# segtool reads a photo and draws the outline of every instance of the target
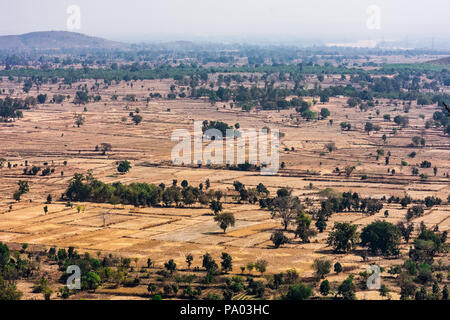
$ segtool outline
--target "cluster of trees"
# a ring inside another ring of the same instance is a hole
[[[16,282],[23,277],[30,277],[37,268],[36,263],[28,259],[21,257],[19,252],[14,252],[14,258],[12,257],[12,253],[7,245],[0,242],[0,300],[20,300],[23,294],[17,289]],[[24,245],[23,248],[26,249],[28,245]]]
[[[330,233],[328,239],[328,243],[336,253],[345,253],[353,250],[358,244],[364,247],[368,247],[370,252],[375,255],[382,255],[387,256],[400,254],[399,247],[401,236],[401,232],[398,227],[390,223],[383,221],[375,221],[362,229],[361,233],[357,232],[357,226],[349,223],[335,223],[333,229]]]
[[[436,265],[433,258],[440,253],[447,252],[448,249],[446,244],[447,236],[447,232],[439,232],[436,228],[433,230],[427,228],[425,224],[421,223],[419,233],[408,253],[408,259],[401,265],[392,266],[388,273],[394,274],[398,274],[397,280],[400,288],[401,299],[404,300],[412,298],[418,300],[449,300],[449,294],[448,286],[444,284],[442,291],[439,285],[444,279],[444,275],[441,271],[447,272],[447,268],[440,259]],[[405,239],[407,242],[413,229],[411,224],[406,228],[399,224],[402,233],[407,231]],[[432,285],[432,291],[428,292],[427,286]]]
[[[321,208],[317,211],[313,210],[307,213],[304,206],[298,197],[292,196],[292,190],[286,188],[282,188],[277,191],[277,196],[272,198],[265,196],[260,198],[259,201],[261,208],[266,208],[271,211],[272,217],[280,219],[284,231],[287,231],[289,224],[296,223],[295,236],[300,238],[302,242],[309,242],[311,237],[315,235],[316,231],[311,226],[314,217],[316,221],[315,226],[320,233],[326,228],[328,219],[334,212],[351,211],[365,212],[370,215],[377,213],[383,208],[383,204],[380,200],[368,198],[360,198],[357,193],[345,192],[341,194],[330,191],[328,192],[322,192],[322,194],[328,194],[327,199],[321,202]],[[272,233],[271,240],[277,248],[290,240],[279,230]],[[338,251],[341,250],[338,245]],[[353,244],[357,242],[352,241]]]
[[[41,170],[41,167],[36,166],[32,166],[30,169],[24,168],[23,170],[23,174],[26,175],[37,175]],[[54,168],[46,167],[46,168],[42,170],[41,175],[42,176],[47,176],[55,172],[55,170]]]
[[[432,121],[427,121],[426,123],[426,127],[431,127],[432,125],[436,127],[442,127],[445,134],[446,134],[450,135],[450,121],[448,116],[448,112],[444,107],[442,104],[442,101],[439,101],[439,104],[442,108],[442,112],[440,111],[436,111],[433,115]],[[447,105],[450,105],[448,102],[450,100],[447,100]]]
[[[19,186],[18,190],[14,192],[13,196],[14,200],[19,201],[20,201],[22,195],[25,194],[29,192],[29,186],[28,181],[24,181],[20,180],[18,182],[18,186]]]
[[[211,129],[215,129],[220,131],[223,137],[227,136],[226,135],[226,131],[228,130],[232,130],[233,128],[226,123],[219,121],[212,121],[204,120],[202,126],[202,132],[204,133]],[[239,127],[238,124],[236,129],[240,128]]]
[[[328,197],[326,200],[321,201],[321,207],[317,213],[318,218],[322,216],[328,218],[334,213],[345,211],[363,212],[370,215],[373,215],[377,213],[383,208],[383,204],[381,200],[369,198],[361,198],[358,193],[345,192],[341,193],[336,193],[331,190],[326,189],[320,193]]]
[[[128,204],[136,206],[158,206],[162,205],[169,206],[175,203],[176,206],[187,205],[191,205],[197,202],[203,205],[208,205],[214,200],[220,203],[220,200],[223,195],[220,191],[209,190],[205,192],[202,184],[198,187],[190,186],[185,179],[181,184],[180,188],[175,179],[171,186],[166,186],[162,183],[158,185],[143,183],[133,183],[129,185],[124,185],[120,183],[106,184],[99,180],[95,179],[91,173],[85,175],[76,173],[70,181],[67,189],[64,195],[69,201],[86,201],[102,203],[121,204]]]
[[[9,118],[22,118],[23,114],[21,110],[28,109],[36,104],[36,98],[32,97],[26,97],[25,99],[15,98],[6,97],[5,99],[0,99],[0,120],[5,120]]]

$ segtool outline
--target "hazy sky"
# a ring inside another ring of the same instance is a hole
[[[68,6],[78,5],[81,12],[80,16],[81,28],[75,31],[116,40],[134,42],[141,41],[185,39],[200,39],[209,40],[254,37],[279,40],[295,38],[354,40],[359,39],[402,39],[406,37],[412,40],[417,37],[450,39],[450,0],[247,0],[101,0],[0,0],[0,34],[5,35],[47,30],[67,30]],[[366,24],[369,16],[365,10],[371,5],[377,5],[380,9],[380,30],[369,29]]]

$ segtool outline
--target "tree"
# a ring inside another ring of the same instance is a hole
[[[272,202],[272,218],[280,218],[285,231],[290,223],[292,220],[296,218],[301,211],[302,207],[301,206],[300,201],[297,197],[293,197],[289,195],[285,196],[279,196],[275,198]]]
[[[399,222],[397,225],[397,226],[401,233],[407,244],[414,229],[414,225],[415,224],[411,223],[406,226],[403,222]]]
[[[388,295],[389,291],[389,290],[386,285],[382,284],[380,287],[379,291],[380,295],[380,296],[385,297]]]
[[[207,272],[211,272],[213,273],[217,271],[218,270],[218,266],[212,257],[209,253],[205,253],[207,254],[203,255],[202,266],[203,267],[205,268]]]
[[[320,288],[320,292],[323,296],[327,296],[329,294],[330,290],[330,284],[328,280],[325,280],[321,283]]]
[[[20,180],[18,182],[19,189],[13,194],[13,198],[17,201],[19,201],[22,195],[27,193],[29,192],[29,188],[28,181],[24,181]]]
[[[421,289],[416,292],[415,296],[415,300],[426,300],[427,298],[427,291],[425,286],[424,285]]]
[[[325,276],[326,275],[330,273],[331,269],[331,261],[323,259],[315,259],[313,264],[312,267],[315,271],[316,277],[318,279],[323,279]]]
[[[406,216],[406,218],[409,222],[412,218],[416,217],[419,217],[423,215],[424,213],[424,208],[420,205],[416,205],[409,208],[408,208]]]
[[[337,150],[337,148],[334,142],[331,142],[326,144],[325,143],[324,148],[327,150],[331,153],[332,152],[336,150]]]
[[[216,215],[223,210],[223,207],[221,202],[216,200],[212,200],[210,204],[210,208],[214,213]]]
[[[370,122],[366,122],[365,127],[365,131],[367,131],[369,133],[374,130],[374,127],[372,123]]]
[[[259,195],[260,194],[269,195],[270,192],[269,191],[265,185],[261,183],[259,183],[256,188],[256,189]]]
[[[325,214],[320,214],[315,224],[316,227],[319,231],[321,233],[325,230],[327,225],[325,216],[323,215]]]
[[[317,118],[317,113],[312,111],[308,109],[301,113],[301,116],[307,120],[307,121],[314,120]]]
[[[28,181],[24,181],[20,180],[18,182],[19,188],[19,192],[22,194],[28,193],[29,192],[29,188]]]
[[[89,97],[87,93],[88,92],[82,91],[77,91],[75,95],[74,102],[75,104],[79,104],[79,105],[87,103],[89,101]]]
[[[105,155],[107,151],[111,151],[112,149],[112,145],[108,143],[101,143],[99,149],[100,150],[101,150],[103,155]]]
[[[399,125],[401,125],[402,128],[405,128],[409,123],[409,118],[405,116],[402,116],[398,115],[394,117],[394,122]]]
[[[342,296],[344,300],[355,300],[356,298],[355,294],[356,290],[356,288],[354,284],[353,283],[353,275],[350,275],[347,279],[343,281],[341,285],[338,288],[338,294]]]
[[[37,101],[39,104],[43,104],[45,103],[47,99],[47,95],[45,94],[39,94],[37,97]]]
[[[312,219],[309,215],[303,212],[302,211],[297,218],[297,227],[295,232],[296,236],[299,236],[302,240],[302,241],[307,243],[311,240],[309,240],[310,237],[315,235],[316,231],[312,230],[310,227]]]
[[[150,283],[147,287],[148,292],[151,294],[155,293],[156,292],[158,288],[157,285],[153,284]]]
[[[9,263],[10,259],[10,253],[9,249],[7,245],[0,242],[0,267],[4,267],[5,265]]]
[[[354,249],[358,240],[359,236],[357,232],[357,227],[358,226],[343,222],[345,223],[335,223],[332,231],[329,235],[328,240],[328,245],[332,246],[335,252],[348,252]]]
[[[214,217],[214,220],[218,223],[220,227],[224,232],[225,233],[227,228],[235,225],[235,218],[233,214],[234,213],[224,212],[226,213],[219,214]]]
[[[22,292],[18,291],[16,285],[10,281],[5,280],[0,275],[0,301],[20,300],[22,296]]]
[[[47,204],[51,204],[52,202],[52,198],[51,194],[48,194],[46,202]]]
[[[266,271],[267,266],[268,262],[266,260],[262,259],[258,259],[255,263],[254,265],[255,269],[261,273],[262,274],[264,274]]]
[[[341,121],[340,126],[342,130],[346,129],[348,132],[351,128],[351,124],[346,122],[342,122]]]
[[[101,282],[99,275],[94,272],[88,272],[84,277],[83,275],[81,280],[82,288],[84,289],[89,290],[93,290],[95,291],[97,289]]]
[[[326,119],[329,115],[330,117],[330,111],[326,108],[322,108],[320,112],[322,119]]]
[[[433,297],[435,300],[439,300],[440,296],[440,289],[437,281],[435,280],[433,284],[433,285],[432,289]]]
[[[131,163],[129,161],[125,160],[120,162],[117,168],[118,172],[123,173],[127,173],[131,168]]]
[[[222,262],[221,260],[221,265],[222,271],[224,271],[226,273],[230,271],[232,271],[232,257],[227,253],[223,252],[221,256]]]
[[[192,262],[194,259],[193,255],[191,254],[187,254],[186,257],[186,262],[188,266],[189,270],[190,269]]]
[[[288,239],[281,230],[278,230],[271,234],[270,240],[274,243],[275,248],[279,248],[282,245],[286,243],[288,243]]]
[[[449,290],[447,285],[445,285],[442,291],[442,300],[449,300]],[[0,291],[1,293],[1,289]]]
[[[132,119],[135,124],[135,125],[139,125],[142,122],[143,118],[141,115],[137,114],[133,116]]]
[[[352,107],[356,107],[360,102],[361,101],[357,98],[349,98],[347,101],[348,106],[354,108]]]
[[[375,221],[364,228],[361,233],[361,245],[369,247],[370,251],[374,254],[380,253],[386,256],[399,254],[399,250],[398,246],[400,242],[401,233],[399,229],[394,225],[388,222],[382,221]]]
[[[347,177],[349,177],[354,170],[355,170],[355,166],[346,166],[344,169],[345,172]]]
[[[401,280],[400,286],[401,290],[400,292],[401,296],[400,299],[403,300],[407,299],[409,297],[414,296],[416,288],[416,287],[412,281],[408,279],[402,281],[402,278]],[[403,274],[399,275],[402,276],[402,275]]]
[[[312,287],[303,285],[304,284],[299,284],[301,285],[293,285],[289,286],[288,292],[285,298],[287,300],[306,300],[310,298],[310,297],[313,293]]]
[[[338,262],[337,261],[334,265],[334,271],[338,274],[343,271],[342,265]]]
[[[85,120],[85,117],[80,114],[76,114],[76,112],[74,116],[75,126],[76,124],[78,128],[79,127],[84,124]]]
[[[176,264],[173,259],[170,259],[168,262],[164,263],[164,267],[171,273],[169,274],[173,274],[173,273],[176,269],[177,268]]]

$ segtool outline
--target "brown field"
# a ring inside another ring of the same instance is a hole
[[[14,246],[27,243],[33,248],[76,247],[79,252],[99,252],[139,258],[142,266],[149,256],[159,267],[172,257],[179,266],[185,266],[185,254],[194,254],[194,266],[201,266],[201,256],[208,251],[218,260],[222,252],[231,253],[236,274],[241,266],[262,258],[268,261],[268,274],[295,268],[303,278],[313,276],[313,259],[324,256],[355,270],[337,275],[333,273],[327,278],[332,282],[340,282],[350,273],[363,272],[372,261],[383,267],[395,264],[401,260],[373,257],[364,262],[358,253],[335,255],[325,241],[334,222],[350,221],[362,227],[378,219],[396,223],[404,218],[406,211],[397,204],[385,204],[382,211],[372,216],[356,213],[339,213],[332,216],[325,231],[312,238],[311,243],[304,244],[296,239],[279,249],[273,249],[269,234],[282,227],[278,220],[272,219],[270,213],[250,204],[237,204],[230,195],[224,198],[224,211],[235,213],[236,225],[224,234],[214,221],[209,207],[163,208],[136,208],[131,206],[85,203],[85,212],[77,213],[76,204],[70,209],[59,199],[74,173],[92,171],[95,177],[105,182],[146,182],[171,184],[173,179],[188,180],[192,186],[210,179],[212,189],[226,191],[233,189],[233,181],[239,180],[248,187],[254,187],[261,182],[273,193],[280,187],[290,186],[303,201],[307,196],[319,205],[317,192],[325,188],[356,192],[365,197],[402,196],[406,193],[418,200],[433,195],[445,199],[442,205],[426,210],[424,216],[412,220],[417,225],[422,221],[429,227],[438,226],[440,231],[450,231],[450,206],[446,201],[450,188],[449,179],[443,175],[450,171],[450,140],[438,129],[424,129],[425,121],[418,116],[423,113],[428,120],[437,109],[433,106],[417,107],[414,102],[409,114],[410,126],[392,134],[395,123],[383,121],[383,114],[403,114],[402,108],[387,101],[367,112],[346,108],[346,98],[331,98],[330,102],[313,106],[314,112],[323,107],[329,108],[334,124],[330,125],[328,120],[311,122],[290,120],[292,110],[244,112],[221,102],[212,107],[208,101],[185,99],[130,102],[122,101],[122,95],[134,93],[140,99],[148,96],[148,89],[167,94],[172,81],[166,80],[133,81],[133,89],[122,82],[99,91],[103,101],[86,105],[87,110],[66,101],[61,105],[44,103],[24,112],[24,118],[12,123],[0,123],[0,155],[18,167],[0,169],[0,240]],[[178,166],[170,164],[170,152],[175,143],[169,139],[174,129],[193,129],[193,120],[218,120],[231,124],[239,122],[242,129],[269,126],[285,134],[280,143],[280,160],[287,165],[274,176],[262,176],[257,172],[232,171],[221,168]],[[94,294],[81,294],[76,298],[139,299],[147,292],[145,287],[111,289],[103,288]],[[47,163],[56,171],[48,177],[22,175],[25,159],[29,166]],[[433,168],[420,170],[429,177],[425,180],[411,174],[411,166],[427,160],[439,168],[437,176],[433,176]],[[11,199],[19,180],[29,180],[30,190],[19,203]],[[74,96],[76,88],[58,90],[50,85],[43,85],[39,92],[51,96],[56,93]],[[125,123],[120,120],[138,107],[144,120],[138,127],[129,120]],[[132,170],[124,175],[116,173],[116,161],[131,160]],[[363,129],[368,117],[382,128],[379,132],[368,134]],[[383,156],[377,162],[375,158],[378,147],[391,152],[390,165],[386,167]],[[415,135],[425,137],[427,144],[421,148],[407,147]],[[349,177],[333,172],[336,167],[343,168],[347,165],[356,166],[354,173]],[[80,128],[74,127],[73,112],[83,113],[87,121]],[[93,149],[102,142],[111,143],[112,150],[103,155]],[[358,292],[358,298],[380,299],[378,292]],[[48,206],[49,212],[45,215],[43,209],[48,194],[52,194],[55,201]],[[353,127],[349,132],[341,131],[339,123],[343,121],[350,121]],[[338,149],[331,153],[325,152],[324,145],[334,141]],[[110,96],[116,92],[120,93],[118,101],[111,101]],[[4,79],[2,87],[13,88],[13,84]],[[399,288],[393,287],[393,299],[398,298]],[[413,151],[418,152],[414,160],[406,156]],[[25,290],[32,284],[21,283],[19,289]],[[394,177],[387,173],[387,168],[396,169]],[[387,273],[382,278],[389,283],[393,281]],[[384,133],[389,137],[385,145],[381,138]],[[400,160],[406,160],[409,165],[402,168]],[[407,254],[408,245],[404,243],[402,253]],[[389,218],[384,217],[383,210],[389,210]],[[448,263],[448,255],[440,258]],[[32,293],[25,293],[25,297],[34,297]],[[28,95],[37,95],[35,88]],[[87,81],[89,88],[95,81]],[[380,115],[374,113],[378,107]]]

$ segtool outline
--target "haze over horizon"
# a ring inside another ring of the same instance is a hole
[[[360,40],[391,40],[415,43],[431,43],[432,39],[435,45],[450,43],[450,20],[447,15],[450,11],[450,2],[446,0],[430,0],[426,2],[415,0],[323,0],[312,3],[308,1],[282,0],[277,1],[263,0],[231,0],[227,1],[205,0],[130,1],[45,0],[37,1],[27,0],[9,1],[1,0],[0,9],[2,13],[0,25],[0,35],[12,35],[38,31],[61,30],[77,32],[123,42],[142,42],[183,40],[206,41],[232,41],[270,43],[292,43],[299,40],[308,40],[312,43],[341,42],[354,42]],[[71,5],[77,5],[80,9],[80,29],[67,29],[67,22],[69,15],[66,9]],[[369,29],[366,23],[369,17],[366,9],[373,4],[380,8],[380,29]]]

